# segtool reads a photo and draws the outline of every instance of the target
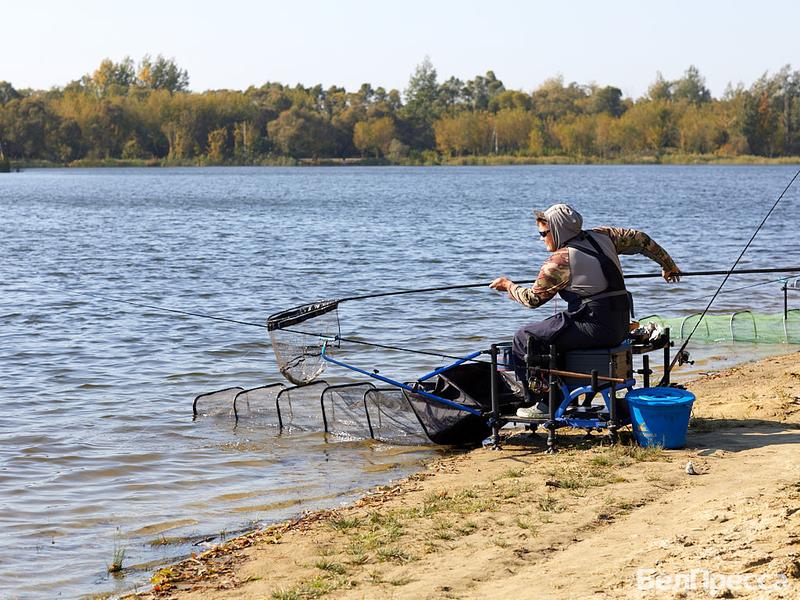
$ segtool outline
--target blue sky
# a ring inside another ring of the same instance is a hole
[[[764,0],[758,2],[697,0],[558,2],[492,0],[369,2],[359,0],[255,2],[240,0],[151,1],[115,2],[108,0],[36,1],[0,0],[3,50],[0,54],[0,78],[18,87],[50,88],[92,72],[105,56],[118,61],[129,54],[136,62],[146,53],[170,56],[189,72],[193,91],[221,88],[240,89],[266,82],[341,85],[353,90],[364,82],[402,90],[415,66],[428,54],[442,79],[452,75],[467,80],[490,69],[510,88],[531,91],[549,77],[561,74],[568,81],[617,85],[632,98],[642,95],[660,70],[667,79],[679,78],[690,64],[697,65],[715,96],[721,95],[728,82],[750,84],[766,71],[774,72],[787,63],[800,69],[800,49],[796,29],[800,20],[800,2]]]

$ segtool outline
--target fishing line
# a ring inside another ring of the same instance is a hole
[[[339,336],[335,336],[335,340],[350,343],[383,349],[391,350],[415,354],[425,355],[456,360],[460,360],[464,357],[445,354],[436,352],[413,349],[390,345],[381,344]],[[281,331],[286,331],[292,333],[314,337],[326,337],[324,334],[309,332],[286,328],[281,328]],[[484,362],[488,364],[489,361],[484,361],[476,359],[469,359],[470,362]]]
[[[706,307],[702,312],[700,317],[674,357],[658,385],[664,385],[668,379],[671,372],[677,362],[684,356],[684,352],[691,338],[698,328],[714,301],[720,293],[723,287],[754,240],[757,235],[789,189],[800,174],[800,170],[798,170],[781,193],[775,202],[764,217],[728,271]]]
[[[266,329],[266,325],[264,324],[211,315],[202,313],[167,307],[142,303],[133,301],[94,294],[86,292],[81,292],[70,290],[62,290],[63,292],[93,299],[129,305],[158,311],[167,312],[200,318]],[[30,293],[36,293],[31,290]]]
[[[103,300],[113,302],[122,303],[143,308],[147,308],[153,310],[169,312],[179,314],[218,321],[231,323],[266,329],[266,325],[257,323],[216,316],[200,313],[146,304],[108,297],[91,295],[92,297]]]
[[[267,325],[263,324],[189,311],[161,306],[147,304],[116,298],[81,292],[70,291],[69,293],[106,301],[123,304],[160,311],[206,319],[267,329]],[[434,352],[381,344],[337,336],[337,340],[350,343],[391,350],[409,353],[425,355],[456,360],[463,358],[456,356]],[[313,337],[325,337],[320,334],[285,328],[285,331]],[[487,362],[479,361],[472,359],[476,362]]]
[[[235,324],[267,329],[267,324],[251,322],[192,311],[138,302],[117,298],[70,290],[63,290],[64,292],[97,300],[123,304],[158,311]],[[419,350],[370,342],[337,336],[337,340],[355,344],[402,352],[425,355],[456,360],[463,358],[456,356],[430,351]],[[321,334],[285,328],[285,331],[313,337],[325,337]],[[37,293],[32,290],[15,290],[19,291],[26,291],[30,293]],[[486,362],[476,360],[474,362]]]
[[[764,281],[736,288],[723,291],[722,294],[728,294],[765,285],[787,281],[788,278],[783,277],[774,280]],[[663,310],[667,310],[684,304],[688,304],[711,297],[714,294],[708,294],[694,298],[678,301],[662,307],[654,309],[655,314]]]

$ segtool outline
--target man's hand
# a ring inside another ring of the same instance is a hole
[[[673,283],[679,282],[682,274],[680,270],[676,267],[675,269],[670,270],[662,269],[662,276],[666,282]]]
[[[511,286],[515,283],[503,275],[493,280],[489,285],[490,288],[501,292],[507,292]]]

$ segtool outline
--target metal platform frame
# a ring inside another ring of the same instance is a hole
[[[548,380],[548,418],[530,418],[501,414],[499,407],[498,374],[498,346],[494,343],[488,352],[492,362],[491,377],[492,407],[490,417],[492,428],[491,448],[500,449],[500,428],[509,423],[523,423],[533,430],[542,425],[547,431],[547,453],[557,453],[556,430],[565,427],[585,428],[589,436],[593,430],[607,429],[611,444],[617,443],[619,429],[630,423],[630,419],[620,419],[618,391],[631,390],[636,384],[635,379],[601,376],[596,369],[588,373],[569,373],[558,369],[558,361],[561,356],[555,346],[551,344],[548,354],[538,354],[533,351],[533,341],[529,339],[526,361],[529,370],[547,371]],[[630,345],[631,355],[642,355],[642,367],[632,371],[643,376],[643,387],[650,387],[651,368],[648,353],[663,349],[664,378],[661,385],[669,385],[669,371],[671,348],[674,344],[670,339],[670,332],[668,327],[655,343]],[[574,401],[588,394],[602,394],[607,412],[597,411],[597,415],[584,418],[577,418],[566,410]],[[590,385],[571,387],[562,382],[564,377],[587,379]],[[608,372],[613,373],[613,366],[610,361]],[[536,365],[547,364],[546,369]],[[560,403],[559,395],[563,396]]]

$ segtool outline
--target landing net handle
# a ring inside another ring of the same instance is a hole
[[[338,300],[326,300],[294,307],[274,314],[269,316],[267,320],[267,328],[269,332],[290,327],[337,310],[339,302]],[[336,318],[338,328],[338,314]]]
[[[324,340],[322,347],[322,358],[326,361],[359,373],[412,393],[423,396],[440,404],[478,416],[484,416],[481,411],[441,397],[423,390],[379,374],[362,369],[333,358],[328,354],[327,349],[328,340]],[[419,381],[429,378],[477,357],[484,352],[480,351],[464,357],[452,364],[434,371],[419,379]]]

